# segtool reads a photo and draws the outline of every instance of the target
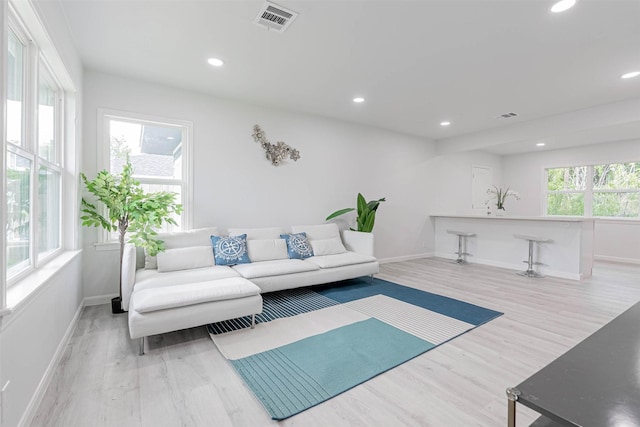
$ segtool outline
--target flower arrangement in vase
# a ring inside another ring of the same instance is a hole
[[[487,194],[493,199],[495,199],[495,205],[497,210],[495,215],[503,215],[505,211],[504,203],[507,197],[511,196],[518,200],[520,199],[520,194],[516,191],[512,190],[508,186],[505,191],[502,187],[498,187],[494,185],[493,187],[487,190]]]

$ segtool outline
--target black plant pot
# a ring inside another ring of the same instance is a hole
[[[118,314],[123,313],[126,311],[122,309],[121,301],[121,297],[113,297],[111,301],[111,306],[113,315],[114,314]]]

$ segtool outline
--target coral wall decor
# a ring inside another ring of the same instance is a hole
[[[277,166],[281,164],[287,157],[295,161],[296,161],[300,158],[300,154],[298,150],[293,148],[281,141],[280,141],[275,144],[270,143],[266,138],[264,131],[259,127],[261,126],[255,124],[254,129],[253,137],[255,141],[260,143],[265,152],[266,158],[271,161],[272,165]]]

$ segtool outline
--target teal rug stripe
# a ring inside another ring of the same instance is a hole
[[[267,410],[275,420],[287,418],[352,388],[429,350],[435,345],[404,332],[376,319],[371,318],[298,341],[278,348],[237,360],[230,361]]]
[[[478,326],[504,314],[502,313],[462,301],[440,295],[401,285],[381,279],[362,277],[332,284],[313,287],[314,291],[326,297],[342,303],[377,295],[383,295],[400,300],[455,319]]]

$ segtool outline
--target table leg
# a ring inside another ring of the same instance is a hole
[[[520,393],[516,388],[507,388],[506,392],[508,399],[508,427],[516,427],[516,402]]]

